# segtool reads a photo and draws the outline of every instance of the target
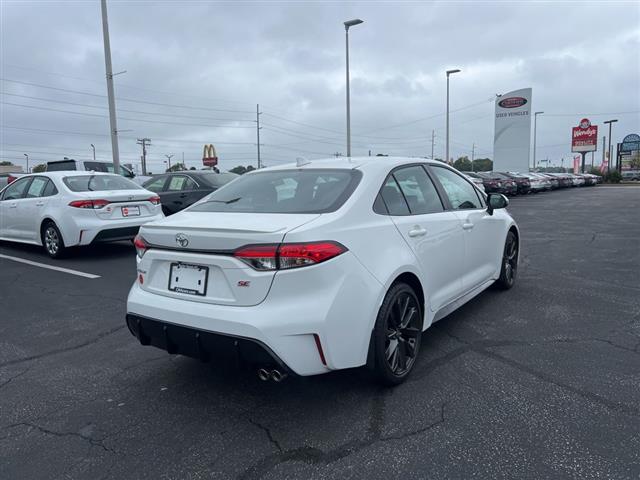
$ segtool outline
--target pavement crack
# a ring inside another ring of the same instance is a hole
[[[424,433],[444,423],[446,418],[444,414],[446,403],[440,406],[439,418],[427,425],[416,430],[393,435],[383,436],[376,424],[378,420],[372,421],[371,433],[367,438],[351,441],[328,451],[306,445],[291,449],[283,450],[278,443],[279,452],[266,456],[238,476],[243,480],[253,480],[260,479],[280,464],[288,462],[302,462],[308,464],[317,464],[328,465],[367,448],[377,443],[400,440]],[[378,416],[380,407],[385,407],[383,402],[374,402],[372,409],[372,418]],[[253,421],[250,422],[265,430]]]
[[[76,432],[61,432],[49,429],[33,423],[27,422],[20,422],[8,426],[5,428],[14,428],[22,426],[35,429],[44,434],[59,437],[74,437],[79,438],[87,442],[93,446],[97,446],[109,453],[117,454],[119,453],[103,444],[102,441],[98,440],[86,435]]]
[[[0,363],[0,368],[6,366],[18,364],[47,357],[80,349],[98,342],[104,338],[117,332],[125,328],[127,325],[121,325],[101,333],[91,339],[79,344],[72,346],[59,349],[50,350],[50,351],[39,354],[21,358],[7,361],[3,363]]]
[[[31,368],[30,366],[22,371],[12,376],[7,380],[2,383],[0,383],[0,389],[1,389],[12,382],[14,380],[20,377],[28,372]]]
[[[259,428],[265,432],[268,438],[270,443],[276,447],[278,451],[282,453],[283,452],[283,448],[282,447],[278,441],[273,435],[270,429],[264,425],[250,418],[249,417],[249,422]]]

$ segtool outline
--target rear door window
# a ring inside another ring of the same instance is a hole
[[[34,198],[41,197],[49,180],[45,177],[35,177],[31,183],[28,189],[26,194],[26,198]]]
[[[412,215],[426,214],[440,212],[444,210],[443,205],[437,192],[436,188],[424,169],[418,165],[399,169],[392,173],[398,183],[403,193]]]
[[[41,196],[46,197],[52,196],[57,194],[59,192],[58,191],[55,185],[52,180],[49,179],[46,186],[45,187]]]
[[[47,163],[47,171],[73,171],[77,170],[76,164],[74,160],[69,160],[65,161],[59,161]]]
[[[167,179],[166,175],[158,178],[154,179],[149,182],[148,182],[143,185],[145,189],[149,190],[156,193],[160,193],[163,189],[165,185]]]

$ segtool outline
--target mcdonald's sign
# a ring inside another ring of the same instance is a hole
[[[215,167],[218,163],[218,159],[215,148],[213,144],[204,144],[203,155],[202,161],[204,166]]]

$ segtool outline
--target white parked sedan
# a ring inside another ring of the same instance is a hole
[[[0,191],[0,240],[43,245],[50,257],[57,258],[64,254],[67,248],[78,245],[87,245],[93,242],[110,241],[134,238],[140,226],[149,221],[164,218],[160,204],[160,197],[119,175],[90,172],[59,171],[25,175]]]
[[[287,374],[308,375],[367,365],[387,384],[401,383],[412,370],[420,350],[421,332],[493,284],[506,289],[514,285],[519,259],[519,229],[505,209],[509,201],[500,194],[483,195],[462,174],[440,162],[388,157],[369,157],[323,160],[264,169],[244,175],[176,215],[142,226],[135,241],[138,258],[138,275],[127,300],[127,326],[143,345],[152,345],[171,352],[217,362],[229,356],[255,367],[261,379],[282,380]]]

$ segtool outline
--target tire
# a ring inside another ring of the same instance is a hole
[[[422,307],[413,289],[405,283],[398,283],[393,285],[387,293],[379,311],[373,331],[374,365],[374,374],[381,383],[388,386],[398,385],[404,381],[413,369],[420,349],[422,329]]]
[[[506,238],[501,265],[500,277],[495,283],[496,287],[503,290],[508,290],[514,286],[517,274],[518,264],[518,249],[519,251],[518,239],[513,231],[509,231]]]
[[[62,236],[56,224],[52,221],[48,221],[42,228],[41,236],[42,244],[45,250],[51,258],[62,258],[67,252]]]

